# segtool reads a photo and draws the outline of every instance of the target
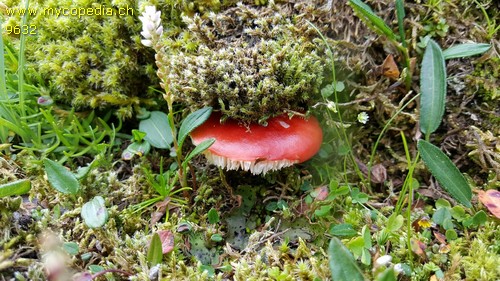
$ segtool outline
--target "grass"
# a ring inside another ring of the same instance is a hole
[[[129,132],[138,125],[116,121],[111,112],[75,112],[56,102],[49,106],[37,103],[41,85],[30,76],[23,54],[23,38],[4,37],[0,42],[0,72],[0,136],[2,152],[0,162],[0,275],[10,280],[47,280],[48,271],[57,272],[50,278],[88,280],[327,280],[346,275],[356,280],[495,280],[500,277],[499,266],[500,222],[483,204],[480,198],[458,200],[445,184],[436,182],[420,159],[431,150],[422,150],[416,140],[423,138],[432,143],[455,166],[459,167],[473,190],[499,189],[499,183],[487,170],[495,165],[494,153],[499,134],[477,125],[474,129],[476,138],[468,137],[470,120],[461,116],[474,116],[484,123],[492,122],[483,107],[481,98],[467,91],[447,96],[444,117],[429,121],[428,129],[422,137],[417,124],[423,104],[416,101],[426,94],[421,80],[411,76],[409,87],[405,76],[396,81],[375,73],[373,62],[382,62],[386,56],[384,46],[397,43],[393,40],[384,41],[385,33],[361,52],[350,55],[365,67],[347,76],[339,38],[329,38],[329,30],[311,20],[331,63],[329,82],[338,85],[340,77],[346,87],[341,91],[333,87],[333,101],[321,96],[311,113],[324,117],[325,143],[320,153],[309,162],[261,177],[238,171],[222,172],[206,164],[203,157],[196,156],[210,145],[192,147],[188,133],[206,117],[210,107],[184,117],[170,96],[168,116],[162,129],[172,132],[173,148],[152,147],[149,152],[125,161],[120,155],[135,142],[143,142],[144,134]],[[414,56],[420,63],[424,57],[405,42],[423,34],[403,31],[412,21],[422,16],[417,8],[405,9],[398,0],[398,33],[393,38],[400,38],[398,66],[408,67],[408,59]],[[456,9],[446,1],[434,1],[425,14],[436,9],[451,27],[457,20],[446,9]],[[458,71],[452,66],[469,67],[477,57],[449,62],[447,71]],[[356,123],[358,112],[367,112],[371,118],[366,125]],[[371,37],[370,31],[359,24],[360,36]],[[481,165],[476,164],[478,153],[484,157]],[[468,106],[462,106],[467,99],[475,101]],[[383,15],[384,11],[373,10],[373,14]],[[19,65],[19,72],[13,72],[13,65]],[[485,39],[495,30],[490,27]],[[456,41],[469,38],[447,38]]]

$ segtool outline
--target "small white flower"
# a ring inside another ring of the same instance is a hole
[[[389,264],[392,260],[392,257],[389,255],[384,255],[380,257],[375,261],[375,267],[385,266]]]
[[[403,267],[401,263],[398,263],[394,265],[394,271],[398,274],[402,273],[404,271]]]
[[[337,111],[336,104],[332,101],[328,101],[326,105],[328,109],[335,113],[337,113]]]
[[[141,33],[145,40],[141,40],[142,44],[150,48],[153,44],[153,41],[151,39],[159,37],[163,32],[163,28],[161,25],[161,11],[156,11],[155,6],[145,6],[145,10],[139,18],[143,25]]]
[[[369,117],[367,113],[366,112],[362,112],[358,114],[357,118],[358,122],[363,123],[361,124],[366,124],[369,119]]]

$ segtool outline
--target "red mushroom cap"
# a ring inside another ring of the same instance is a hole
[[[227,120],[223,123],[220,122],[220,113],[214,112],[207,121],[193,131],[191,135],[194,144],[197,145],[206,139],[213,138],[217,141],[204,153],[210,163],[230,170],[248,170],[255,174],[264,174],[272,170],[277,170],[298,163],[306,161],[317,153],[322,143],[322,131],[316,118],[312,117],[305,119],[299,116],[289,117],[285,114],[269,119],[267,127],[257,124],[244,125],[234,120]]]

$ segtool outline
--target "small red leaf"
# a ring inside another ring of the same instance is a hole
[[[325,185],[326,186],[322,186],[315,188],[311,195],[316,199],[316,200],[321,201],[325,200],[328,196],[329,191],[327,186]]]
[[[495,217],[500,218],[500,191],[491,189],[485,192],[481,190],[475,191],[478,193],[478,197],[479,199],[482,203]]]
[[[172,251],[174,247],[174,236],[172,232],[168,230],[161,230],[157,232],[160,238],[160,240],[162,244],[162,253],[164,254],[168,253]]]

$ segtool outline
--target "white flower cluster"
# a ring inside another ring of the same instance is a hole
[[[368,122],[369,118],[368,114],[366,112],[362,112],[358,114],[357,118],[358,122],[363,123],[361,124],[366,124]]]
[[[156,11],[156,6],[145,6],[145,10],[139,18],[143,25],[141,34],[145,39],[140,42],[147,47],[151,47],[153,45],[152,38],[159,36],[163,33],[163,26],[161,25],[161,21],[160,17],[161,15],[161,11]]]

